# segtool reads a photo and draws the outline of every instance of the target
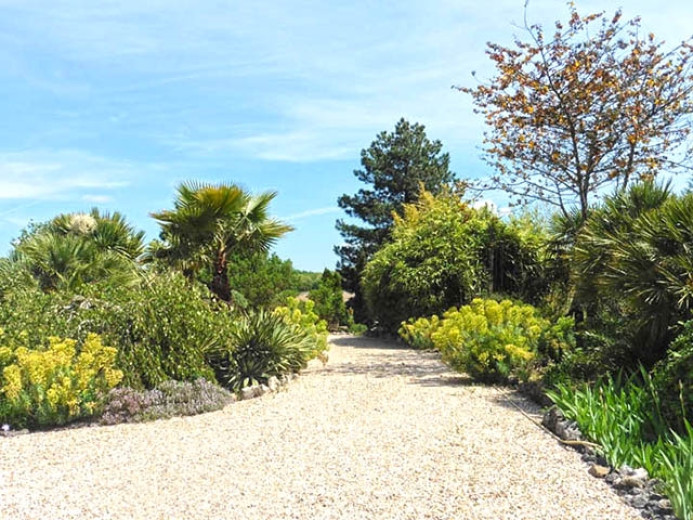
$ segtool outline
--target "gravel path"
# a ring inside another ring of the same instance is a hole
[[[313,365],[283,392],[231,405],[219,412],[144,424],[65,430],[0,439],[0,518],[15,519],[357,519],[639,519],[604,483],[590,477],[577,454],[562,447],[509,404],[510,399],[532,414],[538,411],[509,391],[477,386],[446,369],[433,354],[399,349],[384,342],[343,336],[334,338],[328,366]]]

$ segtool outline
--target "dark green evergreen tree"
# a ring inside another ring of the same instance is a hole
[[[427,138],[424,125],[416,123],[411,124],[403,118],[397,122],[394,132],[381,132],[367,149],[361,151],[361,169],[354,170],[354,175],[368,186],[361,189],[354,195],[343,195],[338,200],[338,205],[351,217],[363,221],[364,226],[339,219],[336,225],[345,242],[334,249],[340,259],[337,268],[343,279],[344,288],[356,294],[352,304],[357,322],[366,320],[359,282],[362,270],[370,258],[388,239],[393,222],[392,214],[401,210],[403,204],[415,202],[418,198],[421,186],[435,195],[439,193],[442,186],[452,183],[456,177],[449,169],[449,154],[441,152],[443,145],[439,140],[431,141]]]

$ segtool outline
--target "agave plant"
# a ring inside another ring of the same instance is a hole
[[[306,365],[307,360],[312,352],[312,348],[309,338],[296,326],[286,323],[282,317],[263,311],[259,311],[239,318],[232,332],[231,347],[216,348],[208,352],[207,357],[209,364],[214,368],[216,377],[219,382],[230,389],[237,391],[246,386],[267,382],[270,377],[298,371]]]

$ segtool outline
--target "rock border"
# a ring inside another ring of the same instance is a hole
[[[273,376],[268,379],[267,384],[254,385],[242,388],[237,394],[238,401],[243,401],[260,397],[269,393],[275,393],[286,387],[289,383],[300,376],[296,373],[291,373],[277,377]]]
[[[607,461],[596,450],[593,444],[586,441],[575,421],[568,420],[557,406],[553,404],[544,415],[542,420],[541,425],[552,433],[564,444],[582,454],[582,460],[589,466],[588,473],[594,477],[602,479],[611,486],[612,490],[623,498],[625,502],[632,507],[639,510],[642,517],[651,520],[678,520],[673,512],[670,501],[660,491],[663,484],[659,479],[651,479],[644,468],[633,468],[626,466],[617,469],[609,466]]]

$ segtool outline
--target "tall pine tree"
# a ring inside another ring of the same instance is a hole
[[[345,242],[334,249],[340,258],[337,268],[343,278],[344,288],[355,293],[354,309],[356,321],[366,321],[359,284],[361,272],[370,258],[388,239],[393,222],[392,214],[401,210],[403,204],[415,202],[418,198],[421,185],[434,194],[438,193],[442,186],[454,182],[455,176],[449,169],[449,154],[441,152],[443,145],[439,140],[431,141],[427,138],[424,125],[416,123],[411,124],[403,118],[397,122],[394,132],[381,132],[367,149],[361,151],[361,169],[355,170],[354,175],[368,186],[361,189],[354,195],[342,195],[338,200],[338,204],[350,217],[362,220],[365,225],[359,225],[338,220],[336,225]]]

